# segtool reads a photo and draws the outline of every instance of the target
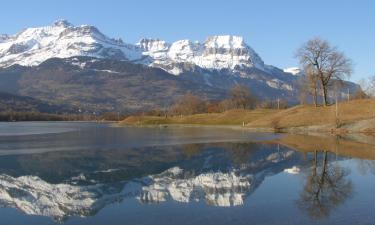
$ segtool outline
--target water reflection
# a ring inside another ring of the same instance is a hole
[[[267,176],[271,176],[300,163],[300,156],[294,151],[285,148],[276,150],[273,145],[250,143],[224,143],[220,144],[202,144],[162,147],[154,147],[106,151],[52,152],[35,155],[23,155],[9,156],[1,159],[9,163],[1,165],[0,188],[0,202],[5,207],[14,207],[28,214],[49,216],[58,221],[62,221],[72,215],[85,216],[94,215],[107,205],[130,198],[138,199],[142,203],[159,203],[167,201],[173,201],[186,203],[194,201],[202,201],[209,205],[220,207],[238,206],[244,204],[244,200],[260,185]],[[15,170],[14,165],[20,169]]]
[[[359,160],[357,161],[358,165],[358,171],[363,175],[365,175],[370,174],[375,175],[375,161],[371,160]]]
[[[346,169],[335,163],[329,163],[328,155],[328,151],[319,152],[315,151],[312,163],[311,171],[307,171],[307,175],[306,182],[298,202],[299,207],[304,211],[308,213],[308,215],[315,219],[320,218],[328,217],[331,211],[340,205],[345,202],[345,200],[351,196],[353,191],[353,187],[352,182],[347,178],[350,172]],[[322,164],[318,166],[318,154],[322,154]]]
[[[303,212],[313,219],[327,218],[354,196],[354,187],[351,171],[343,163],[351,157],[362,159],[356,161],[360,174],[374,174],[375,163],[370,159],[375,159],[375,153],[370,145],[333,137],[312,137],[297,135],[287,135],[271,141],[245,141],[214,143],[201,140],[197,143],[162,145],[105,145],[111,141],[106,140],[104,144],[97,140],[101,147],[92,149],[83,148],[76,151],[49,151],[36,154],[7,154],[0,157],[0,206],[10,208],[15,208],[25,214],[47,216],[58,222],[65,222],[72,217],[92,217],[115,203],[128,204],[134,201],[143,206],[171,203],[188,205],[197,202],[209,207],[224,209],[240,208],[256,203],[251,197],[269,180],[275,177],[281,177],[272,191],[289,186],[288,181],[296,177],[303,179],[302,185],[294,186],[292,190],[298,195],[293,201],[293,205],[298,211],[293,213]],[[78,147],[82,144],[76,138],[70,146]],[[66,134],[65,138],[74,134]],[[27,141],[21,147],[27,146]],[[49,147],[44,142],[43,147]],[[64,137],[58,137],[63,141]],[[84,143],[89,142],[87,138]],[[118,134],[118,138],[123,138]]]

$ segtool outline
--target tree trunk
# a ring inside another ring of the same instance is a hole
[[[317,151],[314,151],[314,158],[313,171],[313,175],[316,176],[317,170]]]
[[[326,85],[322,85],[322,89],[323,99],[324,106],[328,106],[328,101],[327,90],[327,86]]]
[[[323,185],[324,183],[324,175],[325,177],[327,170],[326,172],[327,168],[327,151],[324,151],[323,165],[321,174],[320,185]]]
[[[317,88],[316,87],[314,88],[313,99],[315,107],[319,106],[318,105],[317,100]]]

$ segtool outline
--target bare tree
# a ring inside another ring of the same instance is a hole
[[[335,47],[333,47],[326,41],[319,38],[315,38],[310,40],[303,45],[298,50],[296,55],[298,58],[303,68],[308,68],[312,70],[311,73],[319,82],[321,87],[324,106],[328,105],[328,90],[331,84],[332,79],[341,80],[345,78],[350,76],[352,71],[352,64],[350,59],[349,59],[341,52]]]
[[[368,85],[368,89],[366,93],[368,95],[371,97],[374,97],[375,95],[375,75],[374,75],[370,77],[369,80]]]
[[[370,97],[362,88],[358,88],[354,93],[351,98],[356,99],[366,99]]]
[[[301,88],[299,92],[299,97],[298,95],[299,99],[300,105],[305,105],[307,102],[307,93],[304,88],[303,89],[301,85]]]
[[[318,77],[314,72],[314,70],[310,67],[306,67],[305,70],[306,75],[308,82],[308,89],[310,93],[313,98],[313,101],[316,108],[318,104]]]
[[[235,85],[230,91],[230,98],[232,102],[236,108],[241,108],[245,109],[254,108],[256,103],[256,98],[255,98],[247,87],[240,85]]]
[[[301,104],[304,104],[308,95],[312,97],[315,107],[319,106],[318,105],[318,77],[314,72],[314,71],[311,67],[307,66],[304,70],[305,71],[305,75],[300,77],[300,98]]]
[[[359,82],[361,88],[361,92],[362,90],[366,96],[370,98],[375,96],[375,75],[370,77],[366,79],[361,79]]]
[[[171,113],[173,114],[184,115],[188,115],[205,112],[206,108],[206,106],[205,102],[200,99],[199,97],[194,95],[190,93],[188,93],[183,96],[179,98],[176,102],[171,108]]]
[[[305,212],[311,217],[316,219],[328,217],[332,210],[345,202],[353,193],[353,187],[352,182],[348,179],[349,171],[337,165],[328,163],[328,155],[327,151],[323,151],[323,162],[319,169],[318,162],[318,152],[315,150],[314,155],[313,164],[311,168],[311,172],[308,174],[304,188],[297,203],[300,209]]]
[[[223,112],[231,109],[236,108],[234,104],[231,100],[232,99],[226,99],[222,100],[219,104],[219,112]]]

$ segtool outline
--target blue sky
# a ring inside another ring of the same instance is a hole
[[[354,73],[351,80],[356,81],[371,75],[375,75],[375,1],[369,0],[315,0],[311,1],[305,0],[233,0],[225,1],[215,0],[107,0],[58,0],[14,0],[1,2],[0,25],[0,33],[14,34],[23,28],[50,24],[57,19],[66,19],[75,25],[86,24],[95,25],[104,33],[112,37],[120,37],[126,42],[135,43],[142,37],[155,37],[170,41],[181,39],[187,39],[204,41],[207,36],[219,34],[228,34],[244,36],[247,43],[256,50],[266,63],[283,68],[297,65],[297,61],[294,57],[295,50],[304,42],[312,37],[318,36],[328,40],[346,53],[355,62]]]

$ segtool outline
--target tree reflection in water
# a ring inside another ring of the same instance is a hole
[[[351,181],[346,177],[350,174],[348,170],[336,164],[328,163],[328,155],[327,151],[321,152],[323,156],[322,161],[322,165],[318,166],[318,151],[314,152],[313,164],[310,173],[308,174],[304,188],[297,203],[300,209],[308,214],[311,218],[316,219],[328,217],[333,209],[344,203],[351,195],[353,191],[353,186]]]
[[[371,174],[375,175],[375,161],[373,160],[359,160],[357,161],[358,165],[358,170],[362,175]]]

